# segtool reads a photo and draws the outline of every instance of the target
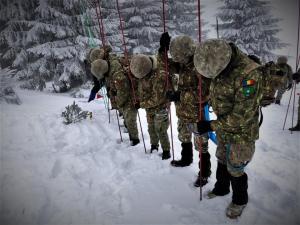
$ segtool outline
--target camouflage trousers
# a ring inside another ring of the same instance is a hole
[[[279,100],[280,101],[282,97],[286,90],[286,89],[287,88],[283,87],[278,89],[277,94],[275,100]]]
[[[177,131],[178,129],[178,140],[179,138],[180,142],[185,143],[192,142],[192,132],[190,131],[189,130],[187,126],[188,124],[181,121],[178,117]],[[207,153],[208,151],[208,134],[205,135],[201,135],[201,136],[194,135],[194,146],[195,150],[199,151],[202,146],[202,153]]]
[[[234,177],[239,177],[243,175],[244,174],[244,170],[247,165],[251,160],[254,154],[255,150],[255,141],[241,144],[235,144],[225,143],[223,142],[218,138],[219,143],[218,144],[216,152],[216,156],[218,160],[221,164],[226,165],[227,167],[228,172]]]
[[[150,108],[151,109],[146,109],[146,113],[148,126],[148,131],[150,138],[151,145],[156,145],[160,142],[163,151],[170,151],[170,144],[169,137],[167,132],[169,125],[168,113],[166,109],[162,108],[158,109],[154,109]]]
[[[137,109],[136,109],[132,107],[126,107],[122,109],[122,110],[124,117],[124,121],[128,130],[128,132],[131,140],[132,139],[139,139],[138,131],[137,126]]]

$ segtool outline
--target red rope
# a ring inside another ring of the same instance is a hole
[[[168,59],[168,55],[166,47],[164,50],[164,62],[165,66],[166,86],[166,91],[168,91],[169,87],[169,82]],[[172,156],[174,162],[174,148],[173,135],[172,118],[171,107],[169,103],[168,105],[169,119],[171,135],[171,140]],[[165,5],[165,0],[162,0],[163,6],[163,28],[164,34],[166,31],[166,22]]]
[[[132,77],[130,69],[130,65],[129,61],[128,52],[125,40],[124,30],[122,21],[121,16],[119,5],[119,4],[118,0],[116,0],[117,9],[119,17],[121,31],[123,44],[124,50],[125,62],[126,60],[128,67],[129,65],[128,76],[130,80],[131,86],[131,87],[133,95],[133,103],[134,105],[138,102],[135,93],[134,86]],[[140,126],[143,142],[145,152],[146,154],[146,148],[144,138],[143,131],[141,123],[140,114],[139,116],[139,111],[137,111],[138,118]]]
[[[100,21],[100,17],[102,21],[102,19],[99,14],[100,14],[98,11],[98,6],[100,11],[100,6],[98,1],[96,0],[95,1],[95,6],[97,18],[99,27],[99,32],[102,44],[102,47],[104,47],[105,40],[104,35],[104,31],[102,29],[101,25],[102,23]]]
[[[199,119],[201,122],[202,118],[202,110],[203,112],[202,105],[202,78],[201,74],[199,74],[198,87],[199,108]],[[199,143],[199,156],[200,164],[199,169],[200,169],[199,173],[200,179],[200,202],[202,199],[202,161],[202,140],[200,136]],[[198,0],[198,40],[200,44],[201,42],[201,17],[200,4],[200,0]]]

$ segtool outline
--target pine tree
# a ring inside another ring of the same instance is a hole
[[[168,4],[168,25],[170,32],[173,36],[176,35],[187,35],[191,36],[194,40],[198,40],[198,2],[194,0],[185,0],[181,1],[171,0],[167,2]],[[204,28],[207,24],[202,16],[205,7],[202,3],[200,6],[201,14],[200,16],[201,20],[201,40],[205,40],[208,32],[208,30]]]
[[[82,63],[85,57],[86,41],[80,34],[82,31],[80,16],[80,2],[77,0],[62,1],[64,0],[39,0],[38,6],[35,10],[35,21],[32,22],[33,26],[27,33],[27,40],[34,42],[35,44],[24,51],[15,61],[13,66],[24,66],[24,60],[26,63],[26,67],[17,73],[17,77],[29,79],[29,81],[22,86],[33,89],[37,88],[41,90],[45,87],[45,82],[54,80],[52,85],[56,92],[64,92],[75,86],[82,84],[86,80],[84,68]]]
[[[130,53],[155,53],[159,46],[159,39],[162,33],[162,29],[161,6],[162,2],[158,0],[139,1],[133,0],[127,0],[122,4],[121,11],[122,17],[125,22],[125,33],[128,41],[127,45]]]
[[[233,42],[248,54],[254,54],[260,57],[263,62],[274,60],[275,55],[271,51],[285,46],[287,45],[283,43],[275,36],[280,30],[278,27],[278,23],[280,19],[272,17],[270,13],[269,1],[247,0],[242,1],[238,0],[221,0],[225,3],[219,10],[218,16],[223,23],[219,25],[221,37]]]
[[[3,68],[11,65],[16,58],[19,53],[23,54],[23,49],[32,44],[33,43],[28,42],[26,33],[32,26],[32,22],[31,22],[34,18],[34,13],[33,9],[37,6],[37,0],[19,1],[21,0],[2,0],[0,3],[0,59],[0,64]]]

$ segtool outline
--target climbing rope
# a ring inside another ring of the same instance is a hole
[[[116,4],[119,17],[121,34],[122,36],[122,40],[124,49],[124,53],[125,61],[128,66],[130,65],[129,60],[128,52],[125,40],[124,29],[121,16],[119,4],[118,0],[116,0]],[[130,69],[129,67],[128,72],[128,76],[130,81],[133,98],[133,105],[136,105],[137,101],[138,102],[135,94],[134,85]],[[146,150],[145,142],[144,137],[139,111],[137,110],[138,119],[139,121],[140,127],[145,153],[147,153]]]

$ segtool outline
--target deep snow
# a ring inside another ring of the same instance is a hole
[[[203,188],[203,201],[199,201],[199,190],[191,186],[197,175],[198,152],[194,151],[194,163],[188,168],[174,168],[169,165],[170,160],[162,161],[158,153],[145,154],[142,142],[134,148],[130,146],[127,134],[123,133],[124,143],[120,141],[115,112],[111,111],[111,124],[108,123],[108,114],[101,98],[88,104],[86,99],[76,99],[63,95],[15,89],[22,101],[22,105],[1,104],[1,168],[0,172],[1,188],[1,224],[295,224],[300,223],[299,209],[299,158],[299,133],[282,130],[282,126],[290,92],[285,93],[282,106],[274,105],[264,108],[264,121],[260,131],[260,138],[256,145],[256,151],[253,161],[246,167],[249,178],[249,202],[241,218],[233,221],[225,217],[225,210],[231,199],[231,195],[210,200],[206,199],[205,195],[213,186],[215,181],[216,159],[214,155],[216,147],[211,141],[209,149],[212,156],[212,174],[209,184]],[[67,105],[71,105],[74,100],[82,109],[93,112],[93,118],[69,125],[63,125],[61,113]],[[175,159],[180,157],[180,144],[177,138],[176,118],[172,107],[175,154]],[[139,110],[147,148],[150,148],[145,111]],[[292,113],[289,113],[286,127],[290,127]]]

